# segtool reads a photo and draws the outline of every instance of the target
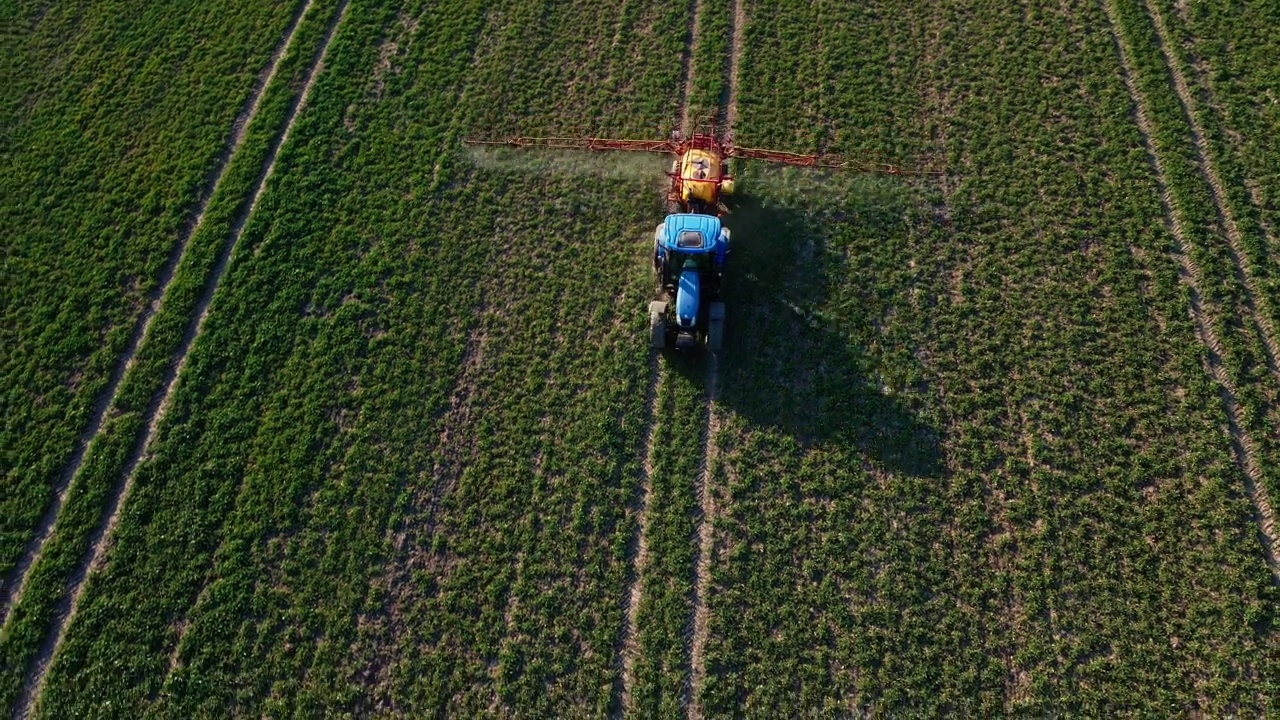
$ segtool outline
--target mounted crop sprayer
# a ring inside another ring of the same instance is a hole
[[[719,352],[723,339],[725,309],[721,292],[726,260],[730,247],[730,231],[722,225],[721,216],[728,211],[722,199],[734,193],[734,183],[728,161],[733,158],[758,160],[791,165],[890,175],[941,175],[939,171],[905,170],[894,165],[847,160],[832,156],[741,147],[720,140],[714,113],[707,132],[697,132],[685,139],[675,132],[669,141],[554,137],[514,137],[504,140],[463,140],[468,145],[599,151],[611,150],[673,155],[666,205],[667,217],[655,229],[653,266],[659,282],[658,297],[649,304],[650,335],[653,348],[693,348],[704,344],[711,352]]]

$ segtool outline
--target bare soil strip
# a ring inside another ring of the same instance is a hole
[[[703,717],[700,693],[706,674],[705,652],[709,633],[709,616],[710,568],[714,547],[715,502],[710,486],[718,455],[716,440],[720,426],[717,408],[719,385],[719,353],[708,353],[707,386],[708,403],[701,474],[696,483],[700,510],[697,525],[698,547],[695,559],[694,595],[692,602],[692,635],[689,648],[690,670],[687,698],[688,718],[699,720]],[[737,116],[737,92],[746,18],[742,0],[733,0],[730,24],[730,53],[725,70],[726,99],[724,112],[726,136],[731,138]]]
[[[1135,117],[1150,164],[1154,170],[1161,199],[1165,225],[1177,242],[1170,255],[1179,263],[1181,279],[1190,289],[1191,313],[1198,339],[1206,349],[1208,372],[1217,384],[1227,422],[1234,459],[1243,472],[1245,489],[1254,504],[1264,556],[1275,581],[1280,581],[1280,568],[1277,564],[1277,528],[1272,506],[1262,483],[1262,472],[1257,460],[1254,442],[1241,423],[1241,411],[1236,400],[1236,388],[1222,365],[1222,345],[1214,330],[1200,291],[1202,281],[1200,270],[1188,255],[1183,223],[1171,200],[1168,177],[1159,154],[1155,151],[1153,126],[1148,117],[1144,100],[1134,80],[1135,73],[1128,44],[1119,29],[1119,18],[1113,0],[1103,2],[1121,66],[1122,76],[1134,106]]]
[[[732,12],[730,22],[730,53],[726,73],[726,93],[727,97],[724,110],[724,123],[726,130],[726,138],[731,141],[738,114],[737,101],[740,67],[745,41],[746,14],[743,0],[732,0]]]
[[[298,7],[267,65],[258,75],[248,100],[234,119],[231,132],[199,191],[194,214],[184,227],[157,279],[156,287],[148,297],[145,309],[136,321],[124,351],[120,356],[108,379],[107,384],[93,405],[89,422],[78,438],[71,456],[55,482],[53,500],[40,519],[35,533],[18,562],[0,587],[0,627],[6,622],[10,611],[20,600],[29,570],[39,556],[45,543],[52,534],[55,521],[66,499],[71,482],[79,471],[91,442],[100,432],[108,409],[114,405],[120,385],[153,321],[190,241],[201,225],[209,202],[219,187],[226,169],[243,144],[248,126],[257,115],[261,100],[275,75],[280,62],[291,45],[302,18],[312,5],[312,0],[304,0]]]
[[[628,541],[629,567],[622,599],[625,621],[620,635],[619,656],[615,663],[620,670],[612,690],[611,707],[616,718],[634,710],[633,692],[636,660],[639,654],[637,633],[638,613],[643,595],[642,575],[648,563],[648,509],[652,488],[652,460],[656,445],[658,422],[657,413],[659,393],[662,385],[661,360],[658,353],[651,351],[649,379],[647,387],[649,433],[644,445],[638,494],[633,506],[638,520],[636,534]],[[690,0],[688,28],[682,62],[683,82],[679,101],[680,131],[683,135],[689,132],[690,99],[692,92],[693,72],[693,52],[696,42],[702,6],[701,0]]]
[[[657,442],[660,371],[660,360],[657,353],[651,353],[649,365],[649,381],[647,387],[647,420],[649,431],[643,450],[637,490],[632,507],[637,519],[637,529],[628,542],[627,551],[629,563],[622,600],[625,620],[621,633],[616,667],[619,671],[614,684],[611,705],[617,718],[629,710],[635,710],[632,695],[636,661],[639,655],[637,636],[638,612],[642,596],[641,574],[648,563],[649,550],[648,545],[649,522],[648,507],[652,490],[653,456]]]
[[[191,347],[199,336],[210,311],[211,303],[244,227],[257,205],[273,172],[278,154],[287,141],[295,121],[305,106],[337,29],[347,12],[348,0],[343,0],[328,27],[320,47],[308,68],[303,88],[288,111],[283,129],[268,153],[251,199],[236,219],[204,287],[193,317],[173,358],[162,391],[148,406],[145,434],[131,451],[121,479],[108,505],[105,522],[91,538],[88,552],[70,581],[68,594],[55,613],[55,620],[27,673],[22,694],[14,708],[14,717],[25,717],[41,694],[50,664],[64,640],[67,629],[77,609],[88,577],[102,568],[109,540],[119,519],[119,512],[131,491],[137,468],[148,455],[159,423],[170,406],[177,380],[186,364]]]
[[[697,524],[698,548],[695,559],[695,580],[692,607],[692,633],[689,650],[690,674],[687,692],[688,717],[692,720],[701,720],[703,713],[699,692],[705,679],[705,651],[709,630],[709,611],[707,605],[710,583],[710,567],[713,550],[713,525],[715,513],[714,498],[710,486],[718,453],[716,438],[720,425],[716,405],[719,381],[717,355],[708,354],[709,364],[707,377],[708,395],[707,422],[704,439],[704,456],[700,476],[696,482],[700,510]]]
[[[680,104],[680,131],[682,135],[688,135],[691,129],[690,124],[690,99],[693,89],[693,52],[699,32],[702,7],[702,0],[690,0],[689,22],[686,37],[686,48],[682,58],[682,73],[684,82]]]
[[[1270,301],[1265,294],[1257,291],[1253,278],[1256,271],[1246,259],[1241,234],[1229,204],[1206,140],[1206,134],[1199,120],[1194,100],[1178,60],[1173,54],[1169,33],[1161,12],[1150,0],[1143,0],[1143,6],[1153,21],[1163,59],[1173,83],[1184,115],[1191,130],[1198,166],[1210,188],[1228,243],[1229,252],[1237,277],[1245,288],[1245,305],[1258,327],[1259,333],[1266,348],[1266,362],[1273,375],[1280,379],[1280,368],[1277,364],[1280,353],[1276,332],[1270,320]],[[1257,311],[1259,302],[1263,305],[1262,312]]]

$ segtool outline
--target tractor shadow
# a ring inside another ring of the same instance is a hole
[[[719,356],[720,402],[755,426],[775,429],[791,436],[803,447],[832,443],[853,447],[891,473],[920,477],[940,477],[943,465],[939,434],[869,374],[875,363],[857,338],[821,312],[828,289],[840,271],[823,259],[820,222],[798,207],[750,196],[739,198],[725,222],[733,234],[725,292],[728,314],[724,349]]]

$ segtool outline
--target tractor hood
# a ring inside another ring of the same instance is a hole
[[[681,273],[679,280],[676,301],[676,312],[678,325],[682,328],[693,328],[697,322],[699,305],[700,283],[699,272],[695,269],[684,269]]]

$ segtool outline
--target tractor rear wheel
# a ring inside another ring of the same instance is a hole
[[[655,301],[650,303],[649,308],[650,343],[653,349],[663,349],[666,344],[666,303]]]
[[[724,302],[714,302],[709,306],[707,336],[706,335],[707,349],[712,352],[717,353],[721,350],[723,342],[724,321],[725,313]]]

